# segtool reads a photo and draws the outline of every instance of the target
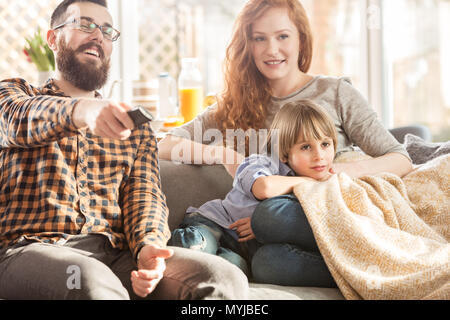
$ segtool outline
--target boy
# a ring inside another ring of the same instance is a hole
[[[237,170],[232,189],[222,201],[218,199],[207,202],[199,208],[188,208],[188,214],[178,229],[174,230],[170,241],[171,245],[194,249],[220,256],[235,264],[248,275],[250,274],[245,258],[250,258],[255,251],[260,247],[262,242],[254,232],[252,227],[255,222],[251,217],[262,200],[292,193],[294,186],[300,183],[307,177],[322,181],[330,179],[337,141],[336,129],[331,119],[321,107],[308,100],[303,100],[293,103],[289,103],[282,107],[275,117],[268,135],[267,146],[270,156],[262,155],[252,155],[244,160]],[[305,246],[314,251],[318,250],[308,224],[304,220],[303,225],[311,234],[306,242],[314,244]],[[319,258],[320,270],[324,263]],[[259,242],[254,241],[255,237]]]

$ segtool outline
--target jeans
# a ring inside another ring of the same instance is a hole
[[[72,236],[64,245],[33,242],[24,240],[12,246],[0,250],[0,299],[74,299],[91,300],[142,299],[134,294],[130,279],[131,271],[138,269],[130,251],[113,248],[107,237],[97,234]],[[246,277],[239,269],[220,258],[206,254],[181,248],[170,248],[174,250],[174,255],[166,261],[164,276],[154,291],[146,299],[176,300],[181,299],[248,299],[248,283]]]
[[[169,245],[179,247],[187,248],[216,255],[225,259],[238,267],[248,276],[250,275],[250,269],[248,265],[249,257],[249,250],[255,245],[254,240],[244,244],[239,243],[231,234],[230,231],[198,213],[194,212],[186,215],[179,227],[172,232],[172,236],[169,241]]]
[[[251,266],[253,277],[255,282],[283,285],[321,287],[337,287],[319,251],[306,216],[296,197],[292,193],[264,200],[257,206],[252,217],[251,226],[258,242],[263,244],[252,257]]]

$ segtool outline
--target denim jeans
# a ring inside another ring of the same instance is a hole
[[[252,217],[251,226],[258,242],[262,244],[252,257],[251,266],[254,281],[262,283],[268,283],[282,285],[319,287],[337,287],[318,249],[313,233],[303,210],[295,195],[289,194],[264,200],[257,206]]]
[[[248,243],[241,244],[231,235],[230,231],[198,213],[194,212],[186,215],[179,227],[172,232],[172,236],[168,243],[169,245],[179,247],[188,248],[216,255],[225,259],[237,266],[248,276],[250,269],[248,265],[249,258]]]

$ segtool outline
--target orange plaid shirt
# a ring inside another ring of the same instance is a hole
[[[72,235],[87,234],[102,234],[108,237],[114,248],[123,249],[130,248],[134,258],[144,244],[165,245],[170,235],[168,224],[168,210],[165,197],[161,190],[156,139],[148,123],[134,130],[127,141],[102,138],[91,134],[89,130],[77,130],[72,121],[72,110],[79,100],[68,97],[50,79],[43,88],[35,88],[21,78],[0,81],[0,248],[10,246],[22,238],[49,243],[62,243]]]

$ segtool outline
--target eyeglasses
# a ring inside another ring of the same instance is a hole
[[[80,19],[74,19],[63,23],[53,28],[53,30],[56,30],[72,23],[75,27],[75,29],[88,33],[93,33],[98,27],[102,33],[105,38],[112,41],[116,41],[120,35],[119,31],[110,26],[101,26],[87,19],[82,18]]]

